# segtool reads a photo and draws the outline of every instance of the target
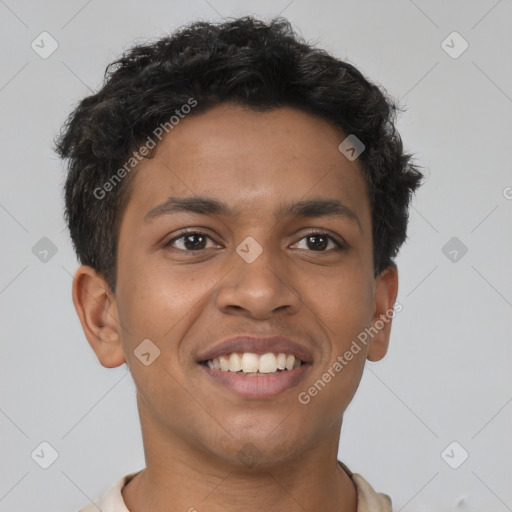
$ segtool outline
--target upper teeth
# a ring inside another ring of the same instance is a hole
[[[280,353],[276,354],[272,353],[267,353],[260,355],[253,353],[231,353],[233,354],[218,357],[207,361],[207,365],[211,368],[218,370],[225,371],[237,372],[241,371],[245,373],[275,373],[277,369],[282,370],[291,370],[298,367],[302,364],[301,360],[290,354]]]

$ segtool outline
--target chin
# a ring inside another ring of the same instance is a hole
[[[272,432],[253,432],[224,437],[222,441],[209,447],[210,454],[218,460],[222,459],[228,466],[235,466],[239,472],[245,470],[250,472],[270,469],[285,463],[289,462],[298,456],[302,450],[297,440],[286,431],[280,432]]]

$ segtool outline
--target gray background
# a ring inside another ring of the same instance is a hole
[[[512,511],[512,366],[512,286],[511,174],[512,107],[512,4],[511,0],[453,1],[262,1],[256,5],[233,0],[149,1],[32,1],[0,0],[0,37],[2,52],[0,75],[1,162],[0,185],[0,224],[2,232],[0,283],[1,361],[0,387],[0,511],[68,512],[99,498],[115,479],[145,466],[132,381],[125,365],[115,369],[101,368],[85,339],[71,301],[72,276],[77,264],[62,218],[65,170],[51,149],[52,140],[74,103],[100,86],[105,65],[133,42],[159,36],[186,22],[252,13],[268,18],[282,12],[307,39],[358,66],[367,76],[381,84],[408,109],[398,123],[406,147],[426,169],[427,181],[413,201],[408,240],[399,257],[401,311],[394,320],[390,350],[383,362],[368,364],[357,396],[346,414],[339,456],[353,471],[361,473],[378,490],[391,494],[396,511]],[[45,440],[58,452],[58,459],[47,469],[42,469],[30,455]],[[45,60],[30,46],[46,30],[60,46]],[[456,30],[470,47],[455,59],[444,50],[459,53],[464,42],[455,35],[442,42]],[[58,252],[45,254],[45,236]],[[456,469],[449,467],[461,462],[465,449],[470,457]],[[461,242],[469,249],[463,256]],[[454,440],[457,444],[441,455]]]

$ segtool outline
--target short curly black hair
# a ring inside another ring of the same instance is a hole
[[[424,177],[409,155],[404,153],[401,138],[395,127],[397,106],[384,90],[369,81],[354,67],[305,42],[282,16],[267,22],[246,16],[215,23],[197,21],[181,28],[169,36],[132,47],[106,68],[102,89],[81,101],[68,118],[55,142],[56,152],[69,162],[65,189],[65,216],[76,253],[81,263],[92,267],[105,278],[111,290],[115,292],[117,249],[120,222],[130,195],[130,186],[135,171],[128,175],[130,170],[141,158],[137,150],[143,142],[152,139],[156,127],[166,123],[192,100],[196,102],[189,115],[195,115],[223,102],[234,102],[258,111],[272,110],[281,106],[292,106],[329,121],[347,134],[353,134],[365,144],[365,150],[359,157],[364,173],[371,206],[374,275],[391,265],[406,237],[409,201]]]

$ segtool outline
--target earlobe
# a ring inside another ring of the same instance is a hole
[[[374,299],[374,310],[370,329],[371,335],[367,359],[371,361],[379,361],[386,355],[389,343],[392,319],[394,315],[394,306],[398,291],[398,271],[396,266],[392,265],[381,272],[377,277],[375,282]]]
[[[115,296],[110,290],[104,278],[91,267],[83,265],[77,269],[74,277],[72,291],[73,302],[82,326],[86,338],[103,366],[109,368],[120,366],[126,361],[121,341],[121,331],[117,315]]]

